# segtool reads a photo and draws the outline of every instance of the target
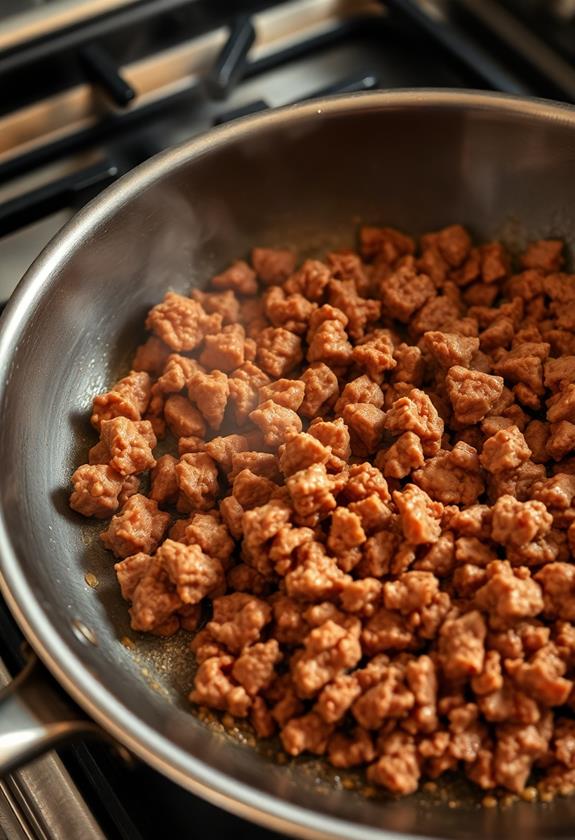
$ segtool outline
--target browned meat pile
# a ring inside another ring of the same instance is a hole
[[[460,225],[414,239],[390,228],[362,228],[359,252],[340,251],[298,266],[292,252],[259,248],[212,279],[210,292],[170,293],[147,316],[150,338],[137,350],[131,373],[94,400],[92,423],[101,437],[73,478],[72,508],[85,516],[112,519],[100,538],[118,559],[115,569],[136,630],[167,636],[182,628],[197,632],[190,646],[200,664],[190,700],[250,721],[260,738],[278,732],[286,753],[325,755],[335,767],[367,766],[367,779],[396,793],[411,793],[422,780],[460,767],[480,788],[522,791],[535,768],[544,795],[575,788],[575,416],[575,275],[563,274],[563,245],[558,240],[531,243],[515,268],[499,242],[475,246]],[[168,433],[174,452],[154,458],[157,439]],[[150,493],[139,493],[141,476],[151,470]]]

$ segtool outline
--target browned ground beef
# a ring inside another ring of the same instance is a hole
[[[415,239],[391,228],[362,228],[357,252],[341,251],[299,265],[291,251],[259,248],[212,279],[212,288],[185,296],[170,292],[147,316],[150,338],[136,352],[131,373],[94,400],[92,423],[101,436],[73,477],[72,508],[85,516],[112,518],[101,539],[118,560],[115,567],[134,629],[167,637],[182,628],[195,633],[190,647],[199,665],[190,701],[249,720],[260,738],[278,733],[286,753],[324,755],[336,767],[366,766],[368,780],[395,793],[411,793],[423,781],[459,767],[481,788],[522,791],[535,769],[545,793],[575,789],[575,340],[575,276],[563,273],[563,245],[556,241],[532,242],[515,266],[501,242],[476,245],[459,224]],[[155,458],[157,438],[165,438],[171,452]],[[140,477],[150,470],[149,496],[140,493]]]

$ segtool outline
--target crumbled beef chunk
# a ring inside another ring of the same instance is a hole
[[[260,388],[260,398],[262,402],[270,400],[286,408],[296,411],[300,408],[305,394],[305,384],[299,380],[287,379],[280,379],[275,382]]]
[[[277,640],[272,639],[264,643],[259,643],[245,647],[242,653],[235,662],[232,671],[233,676],[246,690],[250,696],[255,695],[269,686],[275,675],[275,665],[283,658]]]
[[[439,662],[444,673],[449,680],[455,681],[468,679],[482,673],[485,652],[484,645],[486,634],[486,625],[479,611],[473,610],[459,617],[446,620],[441,629],[439,640]]]
[[[176,438],[187,437],[198,437],[202,438],[204,436],[206,427],[200,411],[190,403],[191,402],[182,395],[176,394],[169,397],[164,404],[164,417],[172,433]]]
[[[285,291],[289,293],[300,293],[310,301],[320,301],[332,277],[331,271],[328,266],[318,260],[305,260],[300,269],[289,277],[284,284]]]
[[[362,526],[360,517],[355,513],[345,508],[337,508],[332,515],[330,533],[328,539],[328,547],[336,554],[342,554],[351,549],[359,546],[366,540],[366,536]]]
[[[144,553],[136,553],[115,564],[114,568],[121,588],[122,597],[128,601],[132,600],[136,588],[147,572],[152,562],[151,556]]]
[[[368,226],[362,226],[359,232],[361,254],[368,260],[375,258],[389,265],[393,264],[401,257],[408,254],[412,254],[415,250],[415,243],[413,239],[400,231],[390,227],[380,228]]]
[[[287,280],[289,276],[293,274],[296,263],[296,256],[292,251],[285,249],[275,249],[269,248],[257,247],[252,249],[251,256],[251,263],[257,275],[261,281],[267,285],[278,285]]]
[[[363,557],[358,567],[358,572],[363,575],[379,578],[391,572],[394,559],[397,557],[396,553],[399,546],[400,539],[399,535],[383,529],[367,539],[363,552]]]
[[[202,341],[206,335],[217,333],[221,327],[222,319],[219,313],[208,315],[198,302],[173,292],[168,292],[165,296],[164,301],[153,308],[150,312],[146,321],[146,328],[152,331],[167,345],[176,352],[189,351],[194,350]]]
[[[275,327],[283,327],[294,333],[303,334],[307,331],[309,317],[316,307],[316,305],[307,300],[304,296],[298,293],[286,295],[282,288],[272,287],[266,294],[264,299],[265,305],[265,313],[267,317]]]
[[[144,471],[156,465],[152,452],[157,442],[149,421],[131,421],[124,417],[115,417],[114,419],[102,421],[100,428],[101,444],[107,455],[106,460],[112,468],[122,475],[126,476]]]
[[[346,405],[351,404],[365,403],[374,405],[378,408],[382,408],[384,401],[383,393],[380,386],[366,375],[363,375],[351,381],[347,382],[341,394],[334,407],[336,414],[342,414]]]
[[[154,336],[150,336],[145,343],[138,347],[132,363],[132,369],[137,372],[146,372],[152,375],[160,375],[170,354],[170,349],[159,339]]]
[[[523,789],[531,771],[532,766],[535,760],[542,757],[546,754],[548,745],[552,731],[552,719],[548,713],[539,722],[525,726],[516,724],[506,723],[498,727],[494,763],[495,779],[497,783],[516,793]]]
[[[571,693],[574,684],[563,676],[568,668],[559,655],[559,651],[553,643],[541,646],[532,656],[529,661],[511,660],[506,664],[506,670],[519,688],[543,706],[559,706],[565,704]]]
[[[269,376],[251,362],[247,362],[232,373],[228,381],[231,401],[233,405],[236,422],[242,426],[249,414],[259,404],[259,389],[270,381]]]
[[[327,253],[327,260],[334,278],[339,279],[348,279],[353,281],[358,292],[366,297],[367,293],[371,288],[370,279],[367,273],[366,268],[361,259],[354,251],[347,249]]]
[[[322,362],[329,367],[336,366],[346,366],[351,360],[353,351],[344,325],[340,320],[332,319],[322,321],[310,337],[308,334],[309,346],[306,359],[311,363],[316,362]]]
[[[500,354],[494,365],[494,371],[504,377],[508,383],[519,383],[520,389],[516,384],[516,392],[525,394],[526,387],[535,396],[543,394],[544,390],[543,379],[543,361],[547,358],[550,348],[549,344],[541,342],[526,342],[520,344],[508,352]]]
[[[382,280],[380,292],[383,305],[383,313],[402,322],[407,322],[416,311],[420,309],[427,300],[435,294],[435,287],[430,278],[425,274],[417,272],[413,265],[406,265],[399,268]]]
[[[72,509],[86,517],[107,518],[113,515],[119,506],[119,497],[126,478],[108,465],[91,465],[85,464],[78,468],[70,478],[74,488],[68,503]]]
[[[199,358],[201,364],[210,370],[231,372],[245,363],[246,345],[244,328],[238,324],[233,324],[225,327],[218,334],[206,336],[203,350]]]
[[[482,478],[478,454],[474,448],[463,442],[458,442],[451,451],[440,450],[438,454],[427,460],[421,469],[417,469],[413,474],[413,481],[433,499],[444,504],[454,504],[471,505],[475,503],[484,490],[484,483]]]
[[[194,681],[194,689],[189,696],[192,703],[226,711],[237,717],[246,717],[251,705],[251,699],[244,688],[230,681],[231,671],[234,661],[233,657],[226,655],[208,657],[200,665]]]
[[[233,484],[233,494],[244,510],[248,510],[262,505],[268,502],[277,489],[277,485],[265,477],[254,474],[248,469],[244,469],[235,476]]]
[[[510,256],[502,242],[473,243],[462,225],[453,225],[415,239],[391,228],[361,228],[358,251],[337,249],[296,269],[296,255],[287,249],[253,248],[249,264],[240,259],[188,297],[171,292],[150,311],[146,324],[152,335],[137,349],[130,372],[94,399],[91,420],[100,437],[72,478],[71,507],[83,515],[110,520],[101,540],[118,559],[114,569],[135,630],[167,638],[182,629],[194,634],[190,648],[197,664],[190,701],[248,722],[260,739],[277,735],[288,755],[319,754],[335,767],[365,769],[368,782],[398,794],[412,793],[421,782],[458,770],[484,791],[502,788],[521,795],[534,769],[542,796],[575,792],[575,565],[575,276],[563,271],[563,242],[548,239],[531,243],[521,258],[522,271],[513,275]],[[165,439],[157,462],[154,455],[158,438]]]
[[[367,462],[353,464],[349,469],[346,475],[345,494],[346,500],[352,502],[366,499],[373,494],[377,494],[382,501],[386,502],[390,500],[390,496],[387,482],[379,470]]]
[[[130,420],[138,421],[147,409],[151,395],[151,385],[149,373],[143,371],[139,372],[135,370],[114,384],[109,392],[96,396],[93,401],[91,420],[92,425],[99,430],[103,421],[110,420],[116,417],[124,417]]]
[[[372,380],[379,380],[384,377],[385,371],[394,369],[397,364],[394,357],[394,345],[389,335],[384,331],[378,331],[379,334],[369,335],[356,345],[352,353],[353,362],[366,372]]]
[[[528,570],[523,567],[512,568],[507,561],[495,561],[487,567],[488,582],[476,592],[475,601],[477,606],[489,612],[491,626],[495,629],[502,628],[519,620],[536,616],[543,610],[544,602],[541,588],[535,580],[531,579]]]
[[[378,319],[381,313],[381,301],[373,299],[367,299],[358,295],[355,282],[351,280],[330,280],[328,299],[330,305],[341,310],[348,318],[347,330],[351,338],[358,340],[363,336],[367,324]]]
[[[515,425],[498,431],[486,440],[480,458],[481,465],[490,473],[498,473],[515,469],[530,458],[531,452],[523,435]]]
[[[193,510],[209,510],[213,508],[218,490],[218,474],[216,465],[210,456],[205,453],[190,453],[182,456],[175,467],[179,488],[186,498]]]
[[[284,376],[295,368],[302,360],[301,340],[298,336],[282,327],[269,327],[261,331],[257,339],[257,362],[266,373],[273,377],[278,378]]]
[[[248,594],[242,593],[235,593],[215,598],[213,602],[213,612],[212,619],[206,626],[213,638],[233,653],[239,653],[249,645],[259,640],[263,628],[271,619],[271,607],[265,602]]]
[[[257,475],[261,475],[272,480],[278,479],[280,475],[276,456],[271,453],[252,451],[234,452],[231,459],[232,463],[228,479],[232,482],[236,475],[244,469],[249,469],[253,473]]]
[[[203,552],[198,544],[185,545],[167,538],[158,549],[155,556],[166,570],[176,589],[178,595],[184,604],[197,604],[206,596],[220,589],[224,581],[224,572],[220,560]]]
[[[304,397],[298,409],[304,417],[313,418],[327,411],[339,394],[339,387],[337,377],[327,365],[321,362],[317,362],[310,365],[303,373],[301,379],[304,386]]]
[[[304,642],[303,652],[292,665],[291,672],[294,685],[299,696],[304,699],[314,696],[324,686],[344,671],[355,666],[361,657],[361,647],[359,641],[360,623],[356,618],[348,629],[330,620],[311,630]]]
[[[332,726],[324,722],[318,714],[312,711],[301,717],[292,717],[282,730],[280,735],[283,747],[288,754],[295,756],[305,752],[321,755],[326,751],[329,738],[333,730]]]
[[[414,569],[421,571],[431,571],[438,577],[446,577],[452,573],[455,565],[455,543],[453,534],[449,532],[444,532],[437,542],[431,545],[427,551],[414,563]]]
[[[547,508],[561,510],[565,510],[571,507],[575,498],[575,475],[567,474],[560,472],[558,474],[535,485],[533,495],[535,499],[543,503]]]
[[[543,594],[543,608],[546,615],[552,618],[568,621],[575,621],[575,602],[573,597],[575,590],[575,567],[569,563],[548,563],[535,575],[535,579],[541,587]]]
[[[222,323],[226,325],[234,323],[238,321],[240,314],[240,303],[234,292],[230,290],[219,292],[206,293],[198,289],[193,289],[190,295],[191,298],[200,302],[207,313],[219,313],[222,317]]]
[[[508,495],[499,496],[493,508],[492,531],[492,540],[507,546],[520,547],[546,534],[550,530],[553,519],[542,502],[533,500],[521,502]]]
[[[449,369],[446,379],[447,391],[457,422],[467,425],[477,423],[485,417],[495,405],[502,394],[504,383],[502,377],[489,375],[480,371],[469,370],[459,365],[455,365]]]
[[[531,420],[524,431],[524,435],[526,442],[532,453],[531,458],[536,463],[545,463],[548,458],[548,454],[546,450],[546,445],[550,435],[549,429],[546,423],[539,420]]]
[[[311,434],[301,433],[290,438],[280,451],[279,464],[281,471],[286,477],[315,464],[324,464],[328,462],[331,456],[331,448],[327,447]]]
[[[265,443],[272,447],[277,447],[282,443],[290,439],[293,435],[297,435],[302,429],[302,422],[300,417],[292,410],[279,405],[269,398],[250,413],[250,419],[263,433]]]
[[[249,447],[248,439],[244,435],[234,434],[214,438],[206,444],[205,450],[220,466],[226,472],[230,472],[232,468],[232,461],[233,455],[246,451]]]
[[[159,511],[157,503],[140,494],[136,494],[130,497],[122,509],[112,517],[108,528],[101,535],[101,539],[104,545],[113,552],[116,557],[124,558],[136,553],[141,552],[152,554],[161,541],[170,519],[169,513]]]
[[[256,696],[253,700],[250,715],[250,722],[256,734],[259,738],[268,738],[272,737],[276,729],[276,725],[271,713],[262,697]]]
[[[425,366],[422,352],[418,347],[404,343],[400,343],[394,350],[394,355],[397,365],[393,370],[391,376],[392,382],[397,383],[401,382],[413,385],[418,388],[422,383]]]
[[[180,457],[185,454],[204,452],[206,451],[206,443],[202,438],[192,435],[185,437],[180,437],[178,440],[178,453]]]
[[[382,470],[385,477],[399,479],[403,478],[424,465],[425,461],[420,438],[414,432],[406,431],[386,450],[381,450],[376,459],[376,463]]]
[[[512,495],[520,501],[526,501],[532,496],[532,487],[546,477],[545,466],[535,464],[527,459],[514,469],[497,472],[488,478],[488,496],[492,502],[502,495]]]
[[[560,389],[575,382],[575,356],[571,355],[567,355],[559,358],[548,359],[545,363],[544,368],[544,383],[545,387],[554,390]]]
[[[439,538],[441,531],[440,519],[442,511],[442,504],[432,501],[428,494],[413,484],[407,484],[403,491],[394,491],[393,499],[399,511],[402,530],[407,541],[414,545],[436,542]]]
[[[439,448],[444,429],[444,424],[428,395],[419,389],[412,389],[407,396],[401,397],[395,401],[385,417],[384,426],[389,433],[396,435],[409,431],[413,432],[421,439],[424,455],[433,455]]]
[[[354,436],[358,441],[368,454],[376,451],[380,443],[384,429],[385,414],[382,410],[369,403],[359,403],[357,404],[347,404],[343,410],[343,419],[352,436],[352,451],[354,447]]]
[[[429,234],[423,238],[424,244],[429,243],[435,245],[439,250],[450,267],[457,268],[462,264],[470,252],[471,246],[471,239],[464,227],[458,224],[454,224],[440,230],[437,233]]]
[[[225,565],[234,549],[234,545],[227,526],[216,512],[212,511],[208,513],[195,513],[188,520],[184,520],[185,526],[181,542],[199,545],[203,552],[221,560]]]
[[[159,458],[151,474],[151,487],[149,497],[159,504],[169,504],[174,503],[177,499],[179,488],[175,467],[177,460],[174,456],[167,454]]]
[[[463,335],[436,331],[429,331],[424,334],[422,341],[425,348],[432,357],[434,361],[446,370],[454,366],[460,366],[468,368],[473,357],[479,349],[479,340],[474,337],[468,337]]]
[[[563,258],[562,254],[564,246],[563,242],[559,240],[539,240],[530,244],[521,258],[521,262],[524,268],[529,269],[536,269],[545,272],[550,272],[559,271],[563,263]]]
[[[298,551],[299,565],[285,576],[285,586],[287,594],[297,599],[312,601],[320,601],[337,596],[341,592],[349,578],[340,569],[335,560],[327,555],[323,546],[319,543],[311,541],[303,544]]]
[[[575,419],[575,384],[569,384],[561,391],[548,400],[547,420],[551,423],[556,423],[566,420],[572,423]]]
[[[144,572],[133,588],[131,596],[132,606],[130,610],[132,629],[147,632],[157,632],[163,628],[167,630],[163,635],[170,635],[178,629],[179,623],[173,614],[184,606],[176,591],[175,587],[169,578],[168,573],[158,558],[151,558],[149,563]]]
[[[414,336],[418,338],[425,332],[449,328],[451,329],[455,326],[460,314],[460,307],[457,303],[445,295],[437,296],[430,298],[413,318],[409,325],[410,331]]]
[[[330,479],[326,471],[325,465],[316,463],[305,469],[297,472],[288,478],[286,482],[293,507],[297,514],[303,518],[316,515],[323,519],[336,505],[335,499],[331,491],[332,487]]]
[[[549,425],[550,433],[545,448],[547,454],[558,462],[575,449],[575,424],[565,420],[558,423],[553,423]]]
[[[228,377],[221,370],[214,370],[208,374],[201,372],[194,373],[188,383],[188,392],[190,400],[196,404],[201,414],[211,428],[215,430],[219,429],[223,421],[229,395]]]
[[[241,294],[249,295],[257,293],[258,288],[255,273],[244,260],[238,260],[222,273],[213,277],[211,282],[214,287],[218,289],[230,289]]]
[[[412,793],[417,789],[420,777],[420,769],[413,737],[406,733],[397,731],[384,738],[381,745],[380,756],[376,762],[368,767],[367,774],[368,780],[380,785],[397,794],[407,794]]]
[[[336,767],[343,768],[347,768],[371,762],[376,756],[376,752],[371,738],[368,732],[360,727],[356,727],[350,736],[338,732],[333,735],[329,741],[328,750],[330,763]]]
[[[309,434],[316,438],[325,446],[331,448],[333,458],[340,459],[346,462],[351,453],[349,431],[343,420],[340,418],[330,422],[322,420],[318,418],[311,423],[308,430]]]

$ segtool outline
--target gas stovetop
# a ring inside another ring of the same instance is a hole
[[[0,5],[0,303],[6,302],[26,268],[73,213],[113,180],[156,153],[242,115],[332,93],[406,87],[471,87],[575,102],[575,0],[286,0],[274,3],[207,0],[4,0]],[[0,836],[51,840],[201,836],[209,831],[219,838],[270,838],[278,836],[234,818],[192,796],[139,762],[101,745],[79,745],[45,757],[0,783]],[[22,637],[4,605],[0,603],[0,685],[22,666]]]

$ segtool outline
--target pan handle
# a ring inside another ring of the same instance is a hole
[[[4,775],[54,746],[72,738],[107,737],[102,729],[84,715],[63,692],[49,673],[33,655],[18,676],[0,692],[0,777]]]

